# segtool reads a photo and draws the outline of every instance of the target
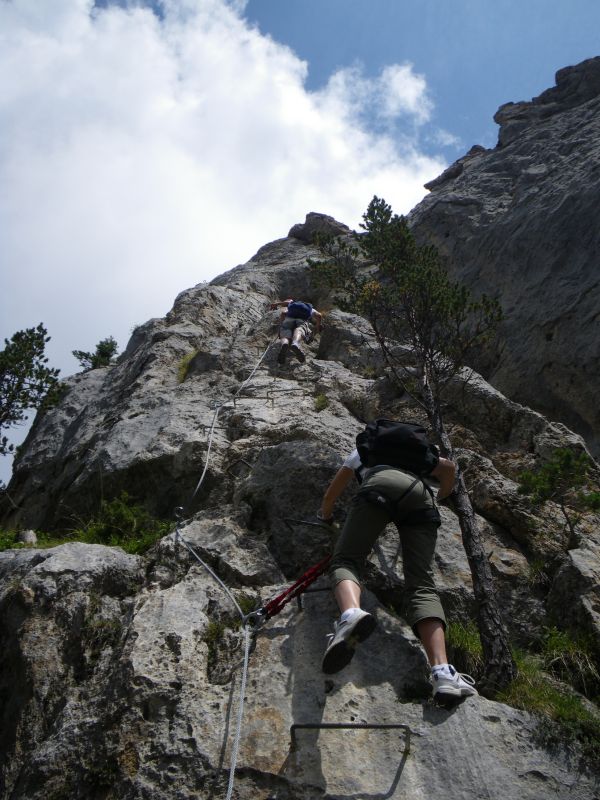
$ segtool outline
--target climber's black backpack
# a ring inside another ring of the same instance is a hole
[[[356,445],[362,463],[366,468],[381,465],[387,465],[404,469],[419,476],[429,475],[438,464],[439,454],[437,447],[429,442],[426,431],[421,425],[384,419],[378,419],[373,422],[368,423],[364,431],[356,436]]]

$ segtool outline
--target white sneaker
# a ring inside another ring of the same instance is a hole
[[[368,638],[376,627],[376,621],[374,617],[365,611],[357,610],[349,620],[334,623],[334,633],[328,635],[329,642],[322,661],[322,670],[327,674],[333,674],[344,668],[352,659],[357,644]]]
[[[471,676],[458,673],[452,665],[448,665],[442,669],[431,670],[431,680],[433,687],[433,695],[435,700],[440,700],[472,696],[479,694],[474,687],[475,681]]]

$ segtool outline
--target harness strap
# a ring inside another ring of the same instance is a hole
[[[412,509],[403,513],[401,506],[417,483],[421,482],[421,479],[417,477],[401,495],[398,499],[394,501],[387,496],[375,490],[360,490],[358,496],[363,497],[367,502],[382,507],[390,517],[391,521],[397,524],[418,524],[424,522],[434,522],[439,526],[441,519],[435,504],[432,508]],[[430,494],[433,501],[433,494],[430,488],[424,482],[423,484]]]

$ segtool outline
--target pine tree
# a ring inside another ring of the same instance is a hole
[[[557,448],[547,462],[532,470],[525,471],[519,475],[519,493],[530,495],[534,504],[538,505],[548,501],[556,502],[563,515],[569,534],[569,540],[575,547],[576,539],[576,527],[580,519],[580,510],[587,509],[598,510],[600,506],[600,491],[589,491],[595,464],[585,451],[578,454],[568,448]]]
[[[362,233],[354,234],[353,240],[321,239],[319,244],[325,260],[310,263],[316,280],[336,291],[336,300],[342,309],[362,315],[370,322],[392,378],[402,390],[409,393],[422,407],[439,442],[442,456],[453,459],[453,448],[444,424],[442,399],[448,383],[462,371],[473,353],[491,340],[502,316],[499,304],[485,295],[476,301],[466,287],[451,280],[434,247],[417,245],[404,217],[396,215],[384,200],[374,197],[363,217]],[[457,514],[473,581],[474,592],[478,607],[478,627],[483,649],[484,667],[483,688],[489,695],[507,686],[516,676],[516,668],[496,597],[490,567],[461,470],[450,499]],[[408,354],[401,344],[409,344]]]
[[[7,437],[1,435],[2,431],[25,420],[28,410],[42,408],[54,402],[58,395],[58,380],[59,370],[46,367],[48,360],[44,355],[46,344],[50,339],[44,326],[41,322],[36,328],[29,328],[15,333],[10,340],[5,339],[5,347],[0,353],[0,456],[13,452],[14,447],[8,443]]]
[[[78,350],[72,351],[73,356],[77,359],[85,371],[111,365],[118,349],[118,342],[111,336],[100,341],[97,345],[94,353]]]

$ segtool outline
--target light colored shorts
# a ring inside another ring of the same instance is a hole
[[[305,320],[286,317],[281,324],[279,331],[279,337],[282,338],[292,339],[293,333],[296,329],[301,328],[302,330],[302,337],[306,340],[311,333],[310,323],[306,320]]]

